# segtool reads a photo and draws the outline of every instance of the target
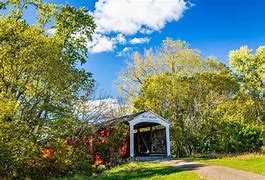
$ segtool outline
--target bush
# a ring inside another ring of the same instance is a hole
[[[102,131],[98,131],[99,134],[95,134],[94,138],[94,144],[93,151],[98,154],[103,164],[108,164],[111,166],[115,166],[121,164],[124,158],[121,152],[121,148],[124,144],[126,140],[128,137],[128,125],[127,125],[123,123],[115,123],[109,126],[112,126],[109,129],[105,127]],[[108,135],[104,136],[100,135],[100,132],[104,132]]]
[[[192,154],[195,142],[195,138],[194,135],[191,130],[186,128],[183,131],[181,128],[171,127],[171,145],[172,155],[179,157],[191,156]]]
[[[265,154],[265,146],[262,146],[261,149],[260,153],[261,152],[263,154]]]
[[[263,144],[263,136],[264,132],[262,127],[258,125],[253,123],[249,124],[242,121],[223,121],[217,125],[214,133],[204,134],[203,136],[204,138],[199,137],[198,144],[196,148],[197,152],[202,153],[210,153],[214,152],[221,153],[235,153],[250,152],[259,151]]]
[[[260,126],[253,123],[252,124],[248,124],[243,122],[235,121],[228,121],[222,123],[221,126],[224,136],[223,142],[224,146],[224,150],[228,153],[241,152],[251,152],[260,150],[261,147],[263,143],[263,130]]]
[[[90,155],[84,149],[80,148],[74,148],[71,146],[62,145],[58,147],[51,157],[43,157],[43,154],[41,152],[30,154],[30,156],[22,160],[19,155],[16,156],[12,155],[12,149],[6,149],[2,148],[1,143],[0,146],[0,178],[21,178],[30,177],[35,179],[53,177],[64,175],[77,173],[81,173],[85,175],[92,175],[92,159]]]

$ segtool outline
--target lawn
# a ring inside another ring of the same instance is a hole
[[[56,178],[50,178],[53,180],[90,180],[88,179],[95,180],[116,180],[121,179],[119,180],[128,179],[141,179],[150,180],[150,179],[154,180],[154,179],[158,180],[162,179],[169,180],[176,180],[174,179],[181,180],[198,180],[200,179],[198,175],[194,172],[187,170],[182,170],[162,164],[158,163],[150,162],[131,162],[126,164],[112,168],[113,169],[103,171],[103,173],[91,176],[91,177],[81,174],[75,174],[71,176],[67,176]]]
[[[154,179],[169,179],[176,180],[174,179],[185,180],[183,179],[195,180],[200,179],[194,172],[190,171],[185,171],[164,165],[165,164],[146,162],[132,162],[118,167],[116,167],[110,170],[106,171],[100,175],[92,177],[94,178],[92,179],[99,179],[97,180],[105,179],[109,180],[120,179],[143,179],[147,180]]]
[[[204,163],[218,165],[230,167],[237,169],[243,170],[251,172],[265,175],[265,155],[255,154],[245,154],[247,155],[242,155],[231,157],[226,157],[214,159],[200,158],[188,158],[185,160],[190,160]]]
[[[89,177],[82,175],[75,175],[70,177],[58,178],[61,179],[65,180],[72,179],[85,180],[89,179],[98,180],[121,180],[125,179],[128,180],[132,179],[151,180],[159,180],[163,179],[168,180],[176,180],[174,179],[183,180],[199,180],[200,178],[194,172],[190,171],[186,171],[174,168],[175,167],[170,167],[166,165],[158,163],[144,162],[131,162],[105,171],[101,174],[92,176],[93,177]]]

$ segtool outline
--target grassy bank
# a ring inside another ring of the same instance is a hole
[[[214,159],[206,158],[189,158],[185,159],[188,160],[200,162],[208,164],[211,164],[225,166],[233,168],[247,171],[251,172],[265,175],[265,155],[257,154],[245,154],[247,155],[242,155],[230,157],[226,157]]]
[[[126,164],[112,169],[104,172],[100,175],[92,177],[92,179],[114,179],[147,179],[145,180],[154,179],[174,179],[185,180],[183,179],[196,180],[200,178],[193,172],[191,171],[185,171],[181,170],[161,164],[157,163],[143,162],[133,162]]]

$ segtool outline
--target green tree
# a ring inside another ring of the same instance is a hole
[[[231,51],[229,56],[230,58],[230,64],[234,71],[238,79],[241,84],[242,91],[245,93],[249,94],[255,98],[258,98],[264,96],[264,84],[265,74],[264,70],[265,68],[265,46],[261,46],[256,50],[256,54],[251,54],[252,50],[245,46],[244,46],[239,49],[240,50],[232,51]]]
[[[252,54],[252,50],[245,46],[244,46],[239,49],[240,50],[230,51],[230,64],[238,81],[240,85],[241,93],[241,104],[251,104],[246,110],[250,116],[245,118],[250,120],[256,118],[257,121],[265,122],[264,111],[264,107],[265,103],[264,94],[265,86],[264,88],[265,71],[264,73],[265,63],[265,46],[262,46],[257,49],[255,54]],[[243,109],[239,105],[238,109],[239,108]],[[245,101],[246,103],[242,103]]]
[[[196,137],[200,132],[201,124],[207,125],[202,128],[208,129],[208,135],[215,132],[214,124],[221,120],[217,111],[216,112],[217,107],[227,101],[232,94],[236,92],[237,86],[236,82],[232,79],[230,75],[225,73],[197,73],[192,76],[179,77],[168,73],[155,76],[147,79],[141,87],[141,94],[133,100],[134,104],[137,109],[151,109],[158,113],[164,117],[170,119],[172,128],[171,132],[175,152],[179,157],[187,154],[191,154],[194,149],[194,145],[196,144]]]
[[[262,108],[264,103],[261,97],[263,88],[260,80],[262,76],[260,69],[262,65],[262,48],[258,50],[258,60],[254,58],[255,68],[251,67],[247,70],[242,71],[240,66],[245,66],[245,62],[240,64],[241,53],[235,52],[231,53],[231,57],[234,61],[232,70],[212,57],[210,58],[203,58],[198,50],[190,49],[188,45],[184,42],[167,39],[157,53],[148,50],[143,58],[138,54],[134,55],[134,60],[121,74],[122,81],[121,88],[133,104],[136,110],[144,110],[151,109],[157,113],[171,121],[172,151],[177,156],[189,155],[193,152],[237,152],[257,150],[261,147],[260,138],[264,132],[259,128],[262,117]],[[255,134],[257,135],[249,138],[253,140],[253,144],[249,143],[245,143],[238,138],[244,138],[235,134],[244,132],[246,134]],[[255,72],[249,73],[255,69],[258,69],[258,76]],[[242,80],[246,75],[249,79]],[[238,128],[233,132],[233,127]],[[253,84],[251,78],[253,78],[255,83]],[[235,147],[229,149],[230,145]],[[254,80],[259,78],[259,82]]]
[[[165,72],[173,73],[177,76],[181,76],[188,75],[198,72],[206,71],[210,70],[213,71],[225,68],[223,64],[215,64],[216,58],[214,57],[209,57],[207,61],[201,55],[200,50],[190,49],[188,42],[177,40],[167,39],[163,41],[163,42],[160,48],[152,49],[145,50],[144,56],[137,52],[133,54],[132,59],[127,62],[127,67],[121,71],[119,76],[119,80],[117,84],[117,88],[122,95],[128,98],[128,100],[139,95],[140,89],[140,85],[144,83],[144,79],[147,77],[151,77],[159,74]],[[211,69],[208,68],[211,63]]]
[[[0,176],[24,176],[27,174],[32,175],[36,173],[49,173],[47,167],[53,164],[55,168],[64,167],[60,170],[64,171],[69,168],[76,168],[77,164],[73,159],[78,156],[68,155],[60,152],[67,148],[65,144],[66,137],[80,134],[77,127],[82,125],[75,113],[75,105],[78,100],[87,98],[94,84],[91,73],[77,67],[77,63],[84,63],[86,58],[87,53],[86,42],[91,39],[95,26],[93,19],[84,8],[76,9],[70,6],[59,6],[49,3],[43,3],[38,0],[10,0],[0,4],[0,10],[7,8],[9,9],[8,13],[2,13],[0,17],[0,133],[0,159],[1,163],[0,172]],[[37,25],[28,25],[23,17],[23,12],[30,6],[36,7],[37,13]],[[55,147],[61,150],[56,153],[54,159],[42,159],[42,150],[46,148],[54,149]],[[54,22],[52,27],[56,30],[54,35],[48,34],[46,28],[49,21]]]

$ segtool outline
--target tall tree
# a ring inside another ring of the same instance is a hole
[[[144,79],[148,76],[149,77],[165,72],[173,73],[177,76],[189,75],[197,72],[206,71],[212,70],[212,71],[221,69],[225,68],[223,64],[215,64],[216,58],[214,57],[210,57],[206,59],[203,58],[199,50],[193,49],[190,48],[188,43],[184,41],[175,40],[169,39],[165,39],[160,48],[153,49],[149,49],[145,51],[144,56],[137,52],[133,54],[132,59],[128,60],[127,67],[120,72],[119,80],[117,84],[117,87],[120,93],[125,96],[129,99],[133,97],[137,96],[140,91],[140,85],[144,83]],[[210,66],[208,65],[213,64]]]
[[[133,60],[121,74],[121,88],[133,104],[136,110],[144,110],[151,109],[157,113],[171,121],[171,128],[172,144],[175,155],[180,156],[191,154],[194,150],[200,152],[238,152],[255,150],[259,149],[262,143],[262,128],[259,128],[262,117],[262,103],[261,99],[262,93],[261,71],[263,52],[262,48],[258,50],[259,57],[252,57],[246,49],[241,53],[236,51],[231,53],[232,70],[224,64],[217,61],[215,57],[207,58],[203,58],[198,50],[190,49],[186,42],[167,40],[162,44],[162,48],[155,53],[151,50],[147,51],[143,57],[136,53]],[[253,65],[246,66],[246,62],[242,62],[242,54],[253,60]],[[253,138],[253,144],[249,141],[240,141],[245,138]],[[239,138],[238,134],[242,134]]]
[[[245,46],[244,46],[239,49],[240,50],[231,51],[230,54],[230,64],[241,85],[242,92],[243,92],[250,95],[255,98],[260,98],[264,96],[264,87],[265,71],[264,73],[265,65],[265,46],[261,46],[256,50],[256,54],[251,54],[252,50]]]
[[[42,155],[41,150],[47,145],[52,148],[51,142],[63,147],[66,136],[70,135],[77,132],[79,122],[74,108],[77,101],[87,98],[94,84],[92,74],[78,67],[77,64],[85,62],[87,53],[86,42],[91,39],[95,26],[93,19],[84,8],[76,9],[70,6],[59,6],[49,3],[44,3],[39,0],[10,0],[0,4],[0,10],[8,7],[9,11],[3,11],[0,17],[0,146],[1,148],[0,153],[1,163],[4,162],[0,167],[1,175],[17,176],[21,173],[34,173],[31,168],[40,168]],[[38,15],[36,17],[38,24],[34,25],[27,24],[23,14],[29,6],[35,7]],[[53,27],[55,30],[55,34],[48,34],[46,28],[49,21],[53,22]],[[65,167],[73,167],[75,162],[69,164],[65,163]]]
[[[245,46],[242,46],[239,50],[231,51],[230,54],[230,64],[239,83],[240,83],[241,95],[241,102],[245,104],[250,106],[245,110],[247,110],[245,114],[248,114],[248,119],[252,119],[256,118],[259,121],[263,121],[265,124],[264,108],[265,102],[264,94],[265,90],[264,82],[265,76],[265,46],[262,46],[257,49],[255,54],[252,54],[252,50]]]
[[[218,121],[222,121],[217,108],[231,98],[231,96],[237,92],[237,84],[229,74],[230,73],[212,73],[208,72],[206,73],[197,73],[191,76],[185,76],[179,77],[173,74],[167,73],[162,74],[146,79],[144,83],[141,86],[141,91],[140,95],[134,98],[133,102],[136,109],[151,109],[171,121],[171,128],[172,141],[175,144],[173,149],[177,156],[182,156],[186,154],[190,154],[193,150],[197,135],[202,124],[208,127],[202,127],[209,130],[208,135],[215,133],[214,126]]]

